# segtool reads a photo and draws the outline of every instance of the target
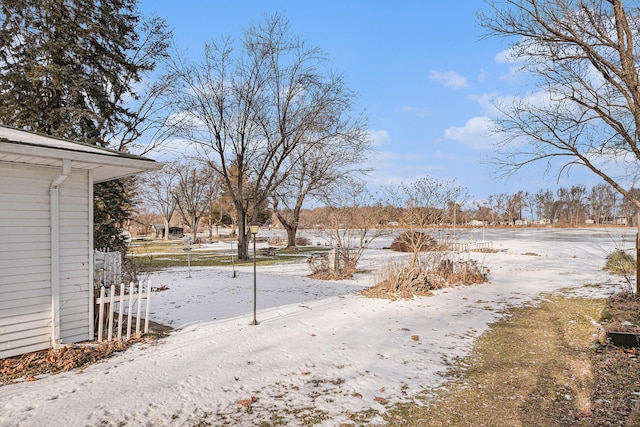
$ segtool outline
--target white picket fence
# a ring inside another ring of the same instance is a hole
[[[148,333],[149,329],[149,316],[151,297],[153,293],[151,290],[151,282],[149,279],[145,290],[143,281],[139,281],[137,287],[132,281],[127,288],[123,282],[119,287],[112,285],[108,288],[104,286],[100,286],[100,295],[96,300],[98,312],[97,338],[98,342],[107,341],[114,339],[121,340],[124,332],[126,339],[130,338],[132,333],[137,334],[141,332],[141,322],[143,311],[143,301],[146,302],[144,310],[144,333]],[[117,322],[116,332],[114,337],[114,316],[117,311]],[[124,322],[125,310],[126,312],[126,328]],[[135,315],[135,329],[132,324]]]
[[[489,250],[493,248],[493,242],[489,241],[478,242],[476,241],[465,241],[461,242],[455,241],[447,241],[439,243],[446,247],[450,250],[456,252],[469,252],[475,250]]]

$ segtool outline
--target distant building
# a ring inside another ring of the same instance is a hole
[[[165,236],[165,228],[164,224],[155,223],[157,224],[151,224],[150,229],[150,237],[156,239],[163,239]],[[184,235],[184,228],[175,226],[169,226],[169,230],[168,239],[181,239]]]

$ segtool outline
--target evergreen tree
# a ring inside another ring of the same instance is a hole
[[[134,88],[140,83],[144,74],[154,70],[158,60],[166,54],[170,34],[167,30],[165,21],[156,17],[142,23],[137,7],[137,0],[3,0],[0,4],[0,124],[81,142],[87,142],[124,151],[140,136],[141,116],[131,107],[139,97]],[[117,227],[131,214],[131,201],[127,196],[126,181],[100,184],[95,189],[96,247],[105,246],[117,233]]]

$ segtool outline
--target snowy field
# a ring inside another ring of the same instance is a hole
[[[305,261],[258,268],[257,326],[248,325],[253,318],[253,267],[239,268],[234,279],[231,268],[192,268],[190,279],[186,268],[169,269],[149,275],[154,286],[169,286],[152,300],[151,319],[177,329],[156,345],[139,345],[105,361],[83,369],[11,385],[0,386],[0,426],[96,426],[101,425],[192,426],[202,421],[215,425],[254,426],[283,416],[287,425],[300,425],[299,417],[311,414],[326,414],[326,421],[319,425],[336,426],[349,421],[347,414],[372,409],[384,414],[386,405],[409,400],[422,390],[440,385],[448,362],[469,353],[477,337],[502,315],[506,308],[532,302],[544,293],[565,291],[601,298],[621,289],[620,280],[601,271],[606,255],[617,248],[632,249],[635,241],[634,229],[526,229],[459,232],[462,239],[492,241],[496,254],[473,254],[490,272],[490,283],[439,291],[435,296],[396,301],[366,299],[357,293],[375,282],[375,271],[396,254],[385,249],[391,238],[375,241],[358,266],[369,271],[349,281],[333,282],[307,279],[310,272]],[[372,417],[371,425],[383,425],[380,415]]]

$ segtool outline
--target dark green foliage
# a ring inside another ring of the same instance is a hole
[[[119,122],[131,120],[131,113],[122,105],[122,94],[131,93],[131,85],[140,79],[139,74],[146,70],[142,66],[131,62],[127,54],[135,49],[138,38],[135,31],[138,18],[136,12],[136,0],[115,0],[96,2],[92,0],[3,0],[0,9],[3,24],[0,30],[0,57],[2,78],[0,82],[0,121],[6,124],[68,139],[105,145],[104,136],[113,130]]]
[[[136,103],[138,96],[134,89],[142,80],[144,74],[154,70],[158,59],[165,55],[170,35],[163,20],[156,17],[142,23],[137,8],[137,0],[1,0],[0,5],[0,124],[63,138],[127,151],[141,133],[143,119]],[[131,180],[96,185],[95,198],[96,247],[120,247],[113,233],[131,214],[131,200],[126,195],[125,184]]]
[[[130,179],[122,179],[120,180],[110,181],[94,185],[94,247],[126,252],[126,243],[121,233],[121,229],[123,222],[131,216],[133,207],[132,204],[132,198],[128,195],[127,188],[130,184]]]

